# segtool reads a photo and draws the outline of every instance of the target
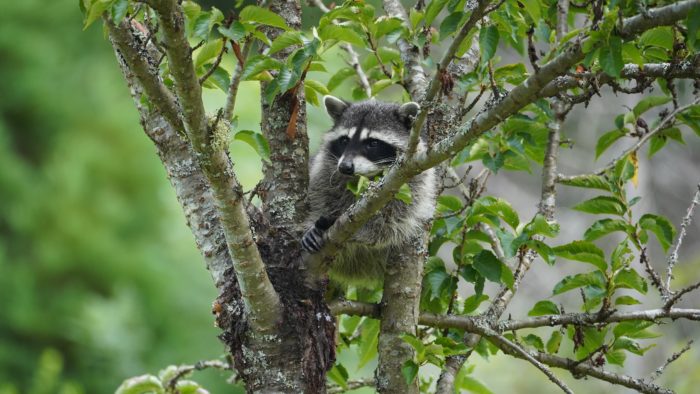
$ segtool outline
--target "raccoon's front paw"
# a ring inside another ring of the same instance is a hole
[[[324,234],[327,229],[331,227],[335,220],[334,218],[328,218],[321,216],[315,223],[304,235],[301,241],[303,249],[311,253],[317,252],[322,248],[325,243]]]

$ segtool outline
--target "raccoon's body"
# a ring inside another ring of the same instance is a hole
[[[360,175],[372,178],[391,165],[407,146],[412,121],[419,109],[418,103],[409,103],[402,105],[368,101],[351,104],[327,95],[324,101],[327,111],[334,121],[334,127],[325,134],[319,151],[311,160],[309,191],[309,200],[311,208],[307,231],[302,241],[303,247],[310,252],[318,251],[324,242],[324,232],[355,200],[355,196],[347,187],[347,183]],[[435,195],[435,181],[432,169],[419,174],[408,182],[411,193],[411,203],[407,204],[397,199],[392,200],[357,231],[338,254],[330,270],[331,278],[344,283],[359,284],[376,284],[383,280],[384,268],[393,248],[404,247],[412,236],[424,230],[423,225],[433,216]],[[417,150],[425,149],[422,140]]]

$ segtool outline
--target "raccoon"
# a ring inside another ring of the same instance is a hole
[[[371,100],[357,103],[350,103],[331,96],[325,96],[324,101],[327,112],[334,122],[332,129],[325,134],[319,152],[312,158],[310,166],[309,195],[311,213],[307,223],[307,230],[302,240],[302,247],[311,254],[321,249],[325,241],[325,232],[335,221],[355,200],[355,196],[347,187],[348,182],[356,179],[361,175],[371,178],[378,175],[395,162],[398,156],[406,149],[413,120],[420,109],[418,103],[410,102],[402,105]],[[408,182],[411,193],[410,205],[395,198],[359,229],[338,254],[330,270],[331,279],[345,284],[366,285],[375,285],[383,282],[385,266],[393,248],[404,247],[412,236],[423,230],[423,226],[433,215],[436,189],[434,172],[431,168],[416,176]],[[422,139],[417,147],[419,151],[426,149]]]

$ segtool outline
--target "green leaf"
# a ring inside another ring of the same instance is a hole
[[[233,41],[238,42],[247,35],[246,31],[244,26],[238,21],[235,21],[227,28],[223,26],[219,26],[217,30],[223,36]]]
[[[698,47],[696,44],[698,30],[700,30],[700,7],[695,6],[691,9],[687,17],[686,24],[688,31],[686,37],[687,37],[688,47],[697,51]]]
[[[676,232],[674,225],[665,217],[651,214],[645,214],[640,218],[639,225],[644,230],[652,231],[656,236],[664,251],[667,251],[674,239]]]
[[[615,288],[630,288],[638,291],[643,294],[647,294],[648,287],[646,282],[635,270],[630,268],[622,270],[615,275],[614,280],[614,284]]]
[[[678,118],[695,132],[696,135],[700,137],[700,105],[695,105],[678,114]],[[697,8],[700,9],[700,7]]]
[[[116,390],[115,394],[138,394],[149,393],[160,394],[165,392],[159,379],[152,375],[143,375],[125,380]]]
[[[393,81],[389,79],[381,79],[374,83],[371,87],[371,94],[374,96],[381,91],[390,86],[393,84]]]
[[[610,184],[604,177],[596,175],[585,175],[583,176],[578,176],[571,179],[562,179],[561,183],[568,186],[585,188],[594,189],[598,189],[607,191],[611,191],[611,187]]]
[[[503,284],[505,284],[511,291],[514,290],[514,276],[512,272],[508,266],[502,262],[501,263],[501,276],[500,278]]]
[[[271,44],[267,55],[271,55],[280,51],[287,48],[295,46],[299,46],[304,44],[302,38],[301,33],[297,31],[286,31],[278,36]]]
[[[364,176],[360,176],[347,182],[346,187],[349,190],[354,194],[357,199],[368,189],[370,182],[369,178]]]
[[[84,23],[83,30],[87,29],[92,23],[102,16],[102,14],[110,8],[115,0],[93,0],[90,4],[86,9],[86,15]]]
[[[415,349],[418,355],[419,359],[420,359],[425,351],[426,346],[425,346],[421,340],[413,335],[409,334],[403,334],[399,336],[402,340],[410,345]]]
[[[280,28],[286,30],[290,30],[283,18],[275,13],[267,9],[252,5],[248,5],[239,13],[239,20],[242,22],[251,22]]]
[[[517,63],[513,64],[507,65],[497,68],[494,72],[494,79],[497,81],[503,81],[515,85],[517,85],[523,82],[529,76],[526,69],[525,65],[521,63]]]
[[[363,37],[353,29],[349,27],[334,25],[328,25],[323,28],[319,31],[319,35],[323,41],[332,40],[342,41],[360,47],[365,47],[365,41]]]
[[[429,272],[425,275],[425,279],[428,285],[428,289],[430,292],[430,298],[435,299],[439,298],[442,292],[443,287],[448,283],[450,279],[450,275],[444,270],[434,270]]]
[[[567,276],[560,281],[553,289],[553,295],[557,295],[578,288],[586,286],[592,286],[601,289],[606,289],[606,280],[604,274],[599,271],[594,271],[588,273],[578,274],[571,276]]]
[[[116,0],[113,5],[111,10],[113,22],[117,25],[121,23],[126,15],[128,11],[129,5],[129,0]]]
[[[396,193],[395,198],[403,202],[408,205],[412,203],[412,197],[411,190],[408,184],[403,184],[400,188],[398,192]]]
[[[253,148],[263,160],[270,161],[270,153],[269,146],[268,142],[262,134],[255,132],[251,130],[243,130],[236,133],[234,139],[244,142]]]
[[[214,40],[207,43],[198,50],[196,55],[194,64],[195,68],[199,68],[208,62],[214,60],[218,55],[220,53],[223,46],[223,40]]]
[[[263,55],[259,55],[249,58],[246,62],[241,77],[243,80],[247,80],[255,76],[264,71],[272,69],[280,69],[282,65],[279,61]]]
[[[650,158],[665,146],[668,140],[668,139],[663,136],[659,135],[654,135],[651,139],[649,143],[648,156]]]
[[[632,154],[627,155],[616,162],[613,175],[614,179],[623,184],[629,180],[634,179],[637,174],[638,165],[638,161],[635,152],[630,153]]]
[[[615,299],[615,305],[637,305],[642,303],[638,300],[633,297],[629,296],[621,296]]]
[[[305,86],[307,86],[311,88],[319,93],[323,95],[327,95],[331,93],[329,91],[321,82],[311,79],[307,78],[304,82]]]
[[[329,91],[333,91],[345,80],[351,76],[355,76],[355,70],[349,67],[346,67],[339,70],[331,77],[326,85]]]
[[[464,303],[463,312],[464,314],[468,314],[474,312],[478,308],[480,304],[488,300],[489,296],[482,294],[475,294],[465,299]]]
[[[474,212],[477,213],[484,210],[492,213],[500,217],[514,229],[519,225],[519,218],[517,213],[507,201],[503,199],[490,196],[485,196],[476,201]]]
[[[532,19],[533,23],[537,23],[541,21],[541,14],[540,5],[538,0],[522,0],[522,4],[524,5],[525,9]]]
[[[465,390],[471,393],[478,394],[493,394],[482,382],[475,378],[467,374],[467,363],[464,363],[457,376],[455,379],[455,389],[459,389],[461,392]]]
[[[418,373],[419,368],[417,364],[412,360],[408,360],[402,365],[401,371],[407,385],[412,385]]]
[[[616,36],[611,36],[608,42],[608,45],[600,48],[599,57],[600,64],[603,71],[610,76],[618,78],[623,67],[625,66],[622,58],[622,41],[620,37]]]
[[[660,336],[655,333],[647,331],[646,329],[658,323],[648,321],[638,320],[631,320],[618,323],[613,330],[614,336],[615,338],[619,338],[624,336],[631,338],[652,338]]]
[[[527,224],[523,231],[526,232],[531,236],[536,235],[543,235],[547,237],[554,237],[558,235],[560,229],[558,224],[554,222],[548,222],[546,218],[541,214],[537,213],[530,223]]]
[[[320,106],[320,102],[318,98],[317,92],[305,84],[304,89],[306,99],[308,103],[314,106],[318,107]]]
[[[345,367],[338,361],[329,372],[328,370],[327,377],[331,380],[338,385],[344,388],[347,388],[347,382],[349,375]]]
[[[537,302],[533,308],[528,312],[528,316],[559,315],[560,313],[559,309],[556,304],[550,301],[546,300],[542,300]]]
[[[230,76],[228,72],[223,68],[219,66],[214,71],[210,76],[205,82],[203,86],[210,88],[217,88],[223,91],[223,92],[227,92],[230,84]]]
[[[202,40],[207,40],[210,34],[211,30],[213,26],[217,21],[216,20],[218,14],[213,12],[202,12],[197,18],[194,22],[193,31],[193,37]]]
[[[374,319],[368,319],[363,322],[361,330],[361,341],[359,347],[359,354],[358,369],[364,367],[367,363],[375,358],[377,354],[378,337],[380,326],[379,321]]]
[[[383,16],[377,19],[376,25],[376,29],[374,32],[374,37],[377,39],[389,33],[402,28],[403,24],[402,20],[398,18]]]
[[[599,196],[583,202],[573,207],[572,209],[591,214],[611,214],[621,216],[625,214],[627,210],[625,205],[622,201],[615,197],[609,196]]]
[[[620,231],[631,235],[634,231],[634,228],[624,221],[619,219],[601,219],[592,224],[586,231],[583,238],[587,241],[592,241],[616,231]]]
[[[546,348],[547,352],[551,354],[555,354],[558,352],[563,336],[560,331],[556,330],[557,331],[553,331],[548,341],[547,340]]]
[[[482,27],[479,33],[479,43],[481,51],[481,60],[482,64],[486,64],[495,54],[497,49],[499,38],[499,33],[497,27],[494,25],[490,25],[485,27]]]
[[[451,34],[455,32],[465,14],[461,12],[456,12],[449,15],[444,19],[440,25],[439,31],[440,33],[440,37],[444,38]]]
[[[458,197],[451,195],[440,195],[437,199],[437,207],[440,212],[458,212],[462,210],[463,206],[462,201]]]
[[[523,338],[523,341],[527,344],[534,347],[536,349],[541,352],[545,351],[544,350],[544,344],[541,338],[538,336],[534,334],[529,334]]]
[[[554,253],[558,256],[571,260],[589,263],[594,265],[602,271],[606,271],[607,267],[603,251],[595,245],[586,241],[573,241],[573,242],[553,248]]]
[[[491,252],[487,250],[483,250],[474,257],[473,268],[488,280],[494,282],[501,283],[502,264],[498,258]]]
[[[649,96],[641,100],[635,105],[633,109],[633,113],[638,117],[650,109],[654,107],[662,105],[668,103],[673,99],[671,97],[663,96]]]
[[[620,350],[612,350],[614,351],[609,351],[605,353],[605,356],[608,363],[621,366],[624,366],[624,362],[626,358],[626,354],[624,351]]]
[[[425,12],[425,25],[427,26],[431,25],[436,16],[439,14],[443,7],[447,4],[448,0],[432,0],[428,5]]]
[[[526,245],[538,253],[543,260],[549,265],[553,265],[556,261],[554,252],[551,247],[540,241],[532,239],[526,242]]]
[[[596,153],[596,159],[600,157],[600,155],[606,151],[612,144],[625,135],[624,131],[617,129],[604,133],[599,139],[596,145],[595,151]]]
[[[639,43],[644,46],[654,46],[668,50],[672,50],[674,38],[673,35],[673,30],[669,27],[663,26],[665,27],[660,27],[649,30],[643,33],[639,39]]]
[[[641,348],[639,342],[633,340],[627,337],[620,337],[615,340],[613,344],[612,349],[617,350],[625,350],[631,353],[641,356],[651,347]]]

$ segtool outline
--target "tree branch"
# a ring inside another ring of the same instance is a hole
[[[489,337],[492,343],[501,348],[505,353],[508,348],[508,352],[519,358],[525,359],[543,372],[550,380],[556,384],[566,393],[574,394],[572,390],[562,381],[553,374],[550,369],[518,344],[514,343],[503,336],[499,334],[492,333]]]
[[[498,333],[543,327],[550,327],[566,325],[585,326],[614,323],[633,320],[652,321],[657,321],[661,319],[683,319],[695,321],[700,321],[700,309],[691,309],[673,308],[668,310],[664,309],[653,309],[640,311],[620,312],[604,315],[597,313],[571,313],[567,314],[539,316],[520,320],[504,320],[496,322],[491,322],[484,316],[469,316],[443,315],[425,312],[420,314],[419,324],[440,329],[449,328],[458,329],[473,333],[480,333],[484,330],[478,327],[485,324],[491,329]],[[335,315],[345,314],[350,315],[365,316],[379,318],[379,306],[375,304],[352,301],[335,301],[330,303],[331,312]]]
[[[569,370],[575,377],[587,375],[610,383],[630,388],[642,393],[657,394],[673,394],[673,391],[658,386],[652,383],[646,383],[643,379],[635,378],[625,375],[613,373],[586,363],[582,363],[566,358],[539,352],[527,352],[534,358],[540,362],[553,367]],[[519,358],[523,357],[519,354],[512,352],[500,347],[506,353]]]
[[[169,180],[183,209],[189,226],[216,287],[221,289],[225,280],[224,273],[233,266],[229,255],[212,192],[201,169],[196,164],[196,160],[188,142],[183,139],[184,129],[174,99],[169,91],[163,88],[155,68],[151,68],[148,64],[157,64],[159,53],[147,46],[140,56],[135,50],[146,42],[128,24],[114,25],[110,20],[105,20],[122,72],[129,87],[135,104],[140,114],[143,129],[156,146],[158,154],[167,172]],[[141,98],[144,93],[154,105],[149,107],[141,105]]]
[[[131,26],[125,21],[118,26],[113,23],[110,19],[106,18],[104,20],[110,35],[110,39],[125,63],[136,78],[151,102],[160,112],[172,127],[179,132],[184,134],[184,126],[179,115],[179,109],[176,103],[175,98],[165,85],[161,82],[157,73],[157,65],[154,58],[144,58],[137,50],[137,48],[147,46],[147,42],[141,42],[137,37],[132,34]]]
[[[694,79],[700,77],[700,55],[696,55],[693,59],[676,63],[651,63],[641,66],[634,64],[627,64],[621,69],[620,78],[625,79],[660,78],[680,79],[687,78]],[[559,76],[545,86],[541,92],[541,97],[553,97],[565,90],[580,87],[584,81],[595,81],[598,85],[602,85],[614,82],[614,78],[602,72],[596,73],[585,72],[572,75]]]
[[[696,309],[687,309],[673,308],[668,310],[664,309],[656,309],[640,311],[622,312],[615,312],[609,315],[602,315],[598,313],[576,313],[557,315],[540,316],[518,321],[504,321],[497,323],[497,331],[509,331],[530,328],[565,325],[571,324],[588,326],[596,324],[605,324],[609,323],[633,320],[655,321],[667,318],[674,319],[684,319],[696,321],[700,321],[700,310]]]
[[[405,83],[410,96],[417,100],[424,96],[427,83],[427,78],[421,64],[420,54],[418,49],[401,37],[397,43],[403,62],[404,62],[408,79]],[[386,12],[389,16],[401,19],[406,27],[408,27],[408,16],[405,9],[399,0],[383,0],[383,6]]]
[[[425,123],[428,113],[433,105],[432,101],[436,98],[442,85],[441,78],[446,71],[453,59],[455,54],[462,42],[486,13],[486,9],[490,2],[485,0],[480,0],[472,11],[470,17],[457,34],[444,54],[438,65],[436,74],[430,82],[424,95],[417,96],[413,95],[414,99],[422,99],[422,108],[413,125],[406,151],[406,158],[412,157],[416,150],[420,137],[421,132]]]
[[[229,251],[233,259],[233,265],[251,325],[256,330],[262,332],[274,332],[281,309],[279,298],[267,276],[266,270],[252,235],[250,226],[243,202],[242,190],[236,178],[229,158],[222,144],[216,142],[214,132],[208,124],[201,96],[201,86],[195,73],[190,47],[185,35],[184,16],[178,2],[174,0],[166,0],[153,5],[157,12],[171,71],[182,110],[185,128],[192,147],[200,165],[214,193]]]
[[[269,103],[264,96],[261,101],[262,118],[261,129],[269,144],[270,150],[270,161],[263,161],[263,183],[267,188],[265,193],[261,194],[263,206],[271,225],[280,231],[280,236],[289,236],[288,242],[298,243],[301,234],[297,233],[299,224],[307,218],[308,204],[306,200],[308,189],[308,177],[309,141],[307,132],[305,91],[303,87],[305,73],[300,70],[302,74],[297,86],[279,94]],[[272,0],[268,2],[271,11],[283,17],[289,26],[295,29],[301,29],[301,7],[298,0],[288,1]],[[277,60],[284,61],[297,47],[290,46],[272,55]],[[284,30],[268,26],[265,30],[271,41],[279,36]],[[263,82],[262,90],[268,85]]]

